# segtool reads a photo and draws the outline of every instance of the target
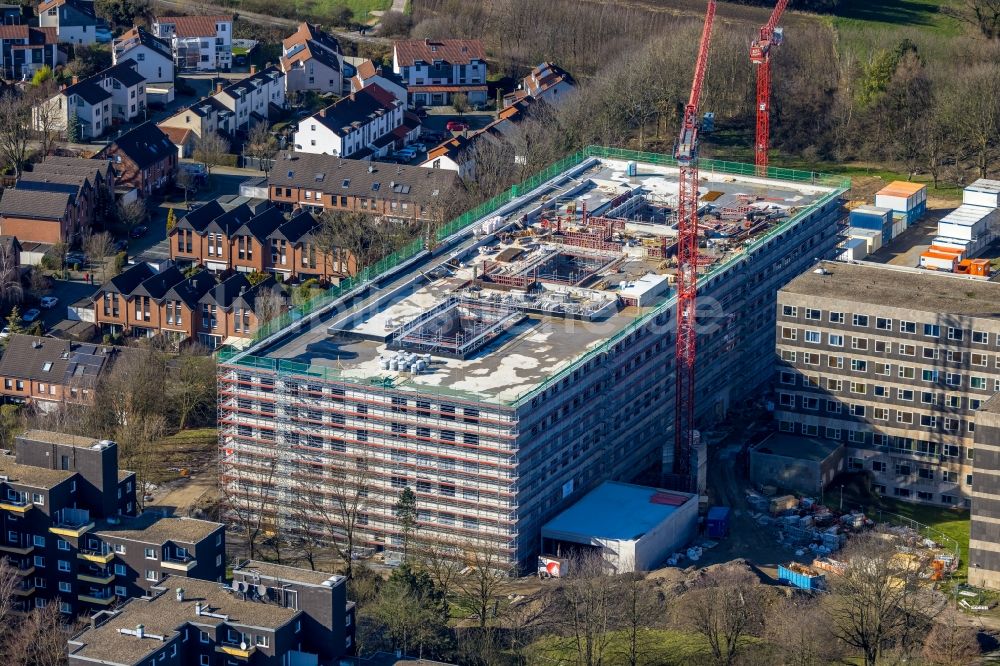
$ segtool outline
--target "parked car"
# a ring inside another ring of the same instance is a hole
[[[146,235],[149,230],[147,226],[143,225],[139,225],[132,228],[129,233],[130,238],[137,239],[142,237]]]
[[[408,161],[413,159],[416,156],[417,152],[414,148],[404,148],[395,152],[394,154],[396,157],[400,157]]]
[[[51,309],[57,304],[59,299],[53,296],[46,296],[40,299],[40,304],[41,308],[46,309]]]
[[[65,263],[69,266],[78,266],[83,267],[87,265],[87,258],[85,254],[81,252],[75,251],[74,252],[70,252],[65,255]]]
[[[469,125],[463,121],[455,120],[449,120],[446,125],[446,129],[451,132],[463,132],[469,130]]]
[[[427,146],[423,143],[417,142],[419,143],[412,143],[409,147],[413,149],[418,153],[422,153],[427,151]]]
[[[41,314],[40,310],[36,308],[31,308],[25,312],[22,316],[22,320],[27,323],[34,322]]]
[[[6,338],[10,336],[11,332],[10,327],[9,325],[5,325],[0,332],[0,338]]]
[[[115,253],[124,252],[128,250],[128,239],[120,239],[114,242],[113,246]]]

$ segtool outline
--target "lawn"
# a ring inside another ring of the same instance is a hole
[[[944,36],[954,36],[961,33],[962,27],[959,21],[942,10],[946,6],[957,4],[952,0],[939,1],[935,0],[844,0],[837,8],[833,23],[839,30],[861,29],[873,27],[889,28],[914,27],[922,31]]]
[[[641,654],[638,663],[642,666],[678,666],[709,661],[710,653],[707,641],[699,635],[679,631],[649,629],[642,632]],[[535,642],[530,649],[531,653],[538,658],[539,663],[550,665],[566,665],[577,664],[575,639],[550,636]],[[626,637],[625,632],[613,632],[610,637],[610,643],[606,651],[606,658],[601,662],[607,666],[617,666],[627,664]]]
[[[306,2],[298,0],[297,5],[301,8],[307,8],[311,14],[321,16],[329,14],[335,9],[346,7],[352,11],[355,23],[363,23],[374,18],[367,13],[374,10],[386,11],[391,7],[392,0],[318,0]]]

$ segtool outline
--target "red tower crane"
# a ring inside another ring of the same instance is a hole
[[[788,4],[788,0],[778,0],[776,5],[767,23],[760,28],[759,38],[751,43],[750,54],[751,62],[757,66],[757,113],[755,154],[756,174],[763,177],[767,175],[769,140],[769,122],[771,87],[771,70],[770,61],[771,49],[782,42],[782,32],[776,26]]]
[[[709,0],[689,100],[684,111],[683,122],[675,152],[679,167],[677,303],[677,335],[675,356],[676,394],[674,471],[674,484],[679,490],[696,491],[696,471],[693,466],[695,389],[697,268],[698,256],[698,154],[699,104],[706,71],[712,30],[716,9],[716,0]]]

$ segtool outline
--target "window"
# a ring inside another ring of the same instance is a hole
[[[115,544],[114,547],[114,552],[117,554],[125,554],[126,552],[126,548],[124,545],[120,544]]]
[[[45,536],[33,535],[33,545],[36,547],[45,547]]]
[[[791,350],[781,350],[781,356],[782,360],[791,363],[795,363],[796,359],[796,352]]]
[[[891,331],[893,327],[892,324],[892,319],[879,317],[876,317],[876,321],[875,325],[876,329],[883,330]]]
[[[939,356],[938,348],[928,347],[923,347],[922,352],[923,358],[931,360],[937,360]]]
[[[963,330],[958,328],[948,327],[947,332],[947,336],[949,340],[961,341],[963,338]]]
[[[971,365],[984,367],[988,365],[988,355],[981,353],[971,353],[970,357],[970,361]]]
[[[924,427],[931,428],[936,428],[937,422],[936,417],[931,415],[921,415],[920,420],[920,425]]]
[[[875,397],[888,397],[889,391],[887,387],[883,385],[873,385],[873,393]]]
[[[946,378],[946,384],[950,386],[962,386],[962,375],[958,373],[947,373]]]
[[[58,584],[58,589],[60,593],[70,593],[72,589],[71,583],[64,581],[60,581]]]
[[[909,333],[913,334],[916,333],[916,323],[908,321],[900,321],[899,331],[905,333]]]
[[[787,385],[796,385],[796,374],[789,372],[782,372],[780,375],[780,383]],[[419,436],[419,430],[418,433]]]
[[[797,340],[797,329],[787,327],[783,327],[781,336],[783,340],[788,340],[793,341]]]
[[[985,390],[987,386],[987,378],[983,377],[972,376],[970,379],[970,387],[974,389],[978,389]]]
[[[905,424],[913,425],[913,413],[909,412],[897,411],[897,422]]]
[[[905,356],[915,356],[915,346],[908,344],[899,344],[899,354]]]
[[[802,405],[803,409],[815,411],[819,409],[819,399],[815,397],[803,396],[802,399]]]
[[[893,494],[898,497],[905,498],[909,498],[911,494],[909,489],[897,487],[893,489]]]
[[[886,470],[886,463],[884,462],[876,460],[872,462],[872,471],[880,473],[884,473]]]
[[[864,417],[866,409],[864,405],[856,404],[849,404],[849,413],[853,416]]]
[[[821,332],[814,330],[806,330],[804,340],[808,343],[815,344],[819,344],[821,341]]]
[[[829,321],[832,323],[838,323],[843,324],[845,320],[845,316],[843,312],[835,312],[831,311],[829,314]]]
[[[853,316],[853,326],[858,327],[868,327],[869,323],[869,317],[865,315],[855,314]]]
[[[867,372],[867,361],[859,359],[851,359],[851,370],[855,372]]]
[[[874,371],[876,375],[891,376],[891,370],[892,368],[891,364],[876,362],[874,365]]]
[[[145,559],[155,560],[159,558],[158,557],[155,548],[144,548],[144,555]]]
[[[842,380],[830,378],[826,378],[826,386],[827,390],[832,391],[842,391]]]
[[[70,565],[69,561],[63,560],[57,560],[57,566],[58,570],[62,572],[70,572]]]
[[[978,344],[988,344],[989,334],[985,332],[977,331],[972,331],[972,342]]]
[[[926,382],[938,382],[938,370],[923,369],[922,372],[922,380]]]
[[[888,421],[889,417],[888,409],[884,408],[875,407],[873,410],[873,417],[875,420]]]
[[[821,320],[822,316],[821,310],[815,309],[805,309],[805,319],[810,320]]]
[[[878,353],[889,354],[892,350],[892,344],[888,342],[880,340],[874,340],[874,351]]]
[[[121,564],[115,564],[114,569],[115,575],[120,576],[126,575],[126,569],[125,565]]]
[[[958,483],[958,473],[954,471],[944,470],[942,472],[942,481],[950,483]]]
[[[257,634],[255,638],[255,645],[262,647],[269,647],[269,636],[262,634]]]
[[[863,395],[867,393],[867,386],[865,383],[851,382],[850,385],[850,392]]]
[[[914,391],[911,389],[905,389],[897,388],[897,397],[899,400],[911,402],[914,400]]]
[[[947,353],[947,361],[955,363],[964,363],[964,356],[963,352],[959,351],[950,351],[950,349]]]
[[[914,367],[906,366],[900,366],[899,371],[899,377],[906,379],[915,379],[916,372]]]
[[[923,331],[925,336],[937,338],[940,337],[940,326],[931,324],[924,324]]]
[[[145,570],[145,579],[148,581],[154,581],[154,582],[159,580],[159,573],[155,570]]]
[[[829,345],[836,347],[844,347],[844,336],[837,334],[829,334],[828,337]]]
[[[836,369],[844,369],[844,358],[841,356],[828,356],[828,367]]]
[[[58,550],[65,551],[70,551],[70,543],[62,539],[57,539],[57,546]]]
[[[829,400],[826,403],[826,412],[834,414],[840,414],[842,411],[842,403],[837,401]]]

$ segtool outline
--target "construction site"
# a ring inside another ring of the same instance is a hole
[[[522,567],[538,552],[540,526],[604,480],[626,480],[672,467],[675,396],[674,358],[677,258],[677,167],[632,159],[589,157],[454,234],[438,247],[388,271],[375,282],[248,349],[223,356],[220,368],[220,419],[224,480],[236,491],[262,496],[270,521],[304,532],[323,529],[305,519],[310,509],[333,508],[339,485],[363,482],[368,487],[359,543],[366,552],[401,549],[403,536],[393,511],[403,487],[416,491],[420,538],[455,543],[485,542]],[[755,388],[746,378],[769,377],[776,288],[836,248],[843,182],[798,172],[789,180],[755,177],[750,166],[719,164],[702,171],[698,271],[704,311],[699,318],[698,419],[718,417]]]

